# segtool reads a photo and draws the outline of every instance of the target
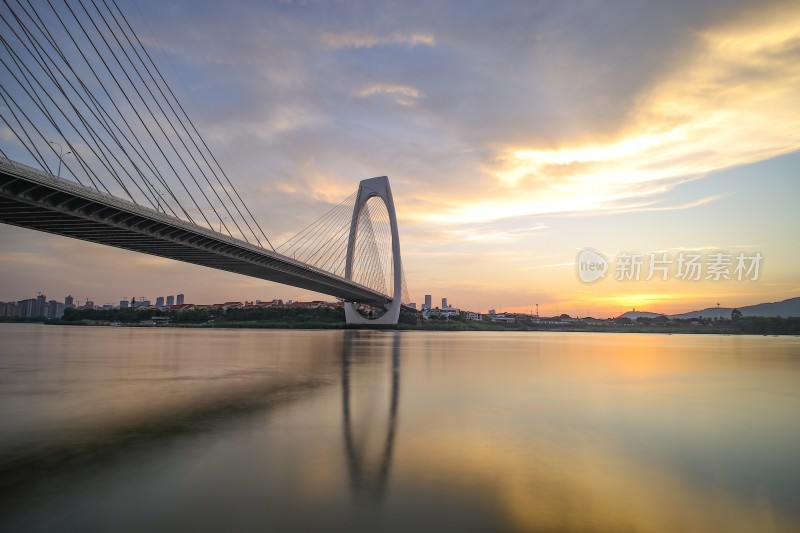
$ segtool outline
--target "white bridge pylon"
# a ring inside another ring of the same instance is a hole
[[[392,241],[393,289],[392,301],[386,305],[386,312],[378,318],[370,319],[363,316],[357,309],[357,304],[347,301],[343,302],[347,324],[397,325],[402,304],[402,264],[400,250],[399,233],[394,203],[388,178],[383,176],[363,180],[360,183],[354,206],[349,235],[346,258],[345,279],[352,281],[354,256],[356,247],[359,220],[363,208],[371,197],[377,197],[382,199],[388,212]]]

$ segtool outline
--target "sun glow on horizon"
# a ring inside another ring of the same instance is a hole
[[[303,5],[258,3],[214,17],[184,2],[144,4],[137,27],[154,26],[141,40],[157,60],[172,61],[176,93],[217,155],[273,244],[279,245],[324,215],[355,191],[361,179],[388,174],[396,204],[404,266],[413,302],[428,294],[445,296],[474,312],[493,308],[528,313],[539,303],[541,313],[612,317],[632,309],[672,314],[715,305],[738,306],[785,299],[800,293],[800,250],[793,245],[800,212],[793,204],[800,191],[796,169],[800,162],[800,13],[791,2],[767,1],[742,7],[692,4],[631,11],[616,5],[605,6],[591,17],[576,16],[574,8],[560,2],[538,14],[510,2],[495,6],[449,2],[409,10],[378,2],[364,9],[329,3]],[[77,292],[75,279],[84,278],[81,290],[110,302],[119,295],[82,287],[95,284],[165,287],[194,283],[183,289],[197,301],[296,299],[304,291],[152,259],[133,259],[121,252],[4,227],[0,263],[8,280],[6,298],[26,298],[37,290]],[[767,269],[759,283],[623,283],[608,279],[587,287],[577,280],[572,262],[581,248],[594,248],[610,255],[625,250],[748,250],[765,252]],[[8,125],[1,126],[0,142],[6,154],[22,145]],[[146,263],[148,275],[124,269]]]

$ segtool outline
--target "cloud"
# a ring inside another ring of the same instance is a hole
[[[4,126],[0,126],[0,138],[5,142],[9,143],[14,142],[18,142],[16,137],[11,129],[7,126],[3,125]]]
[[[378,83],[362,88],[355,94],[360,98],[366,98],[372,96],[383,94],[393,96],[397,103],[404,106],[413,106],[416,100],[424,96],[419,89],[411,86],[403,85],[395,85]]]
[[[539,2],[511,0],[494,4],[469,0],[422,3],[409,10],[407,2],[202,3],[145,1],[130,12],[135,27],[207,141],[271,239],[294,234],[356,189],[359,179],[382,175],[390,176],[402,227],[404,247],[420,258],[414,267],[432,279],[453,267],[444,259],[438,265],[424,260],[447,244],[463,255],[482,253],[489,242],[502,241],[503,246],[536,238],[536,245],[558,250],[569,237],[556,218],[569,214],[571,231],[581,233],[582,216],[695,210],[693,222],[702,228],[700,215],[727,192],[700,186],[708,174],[800,149],[800,18],[794,2],[721,0],[596,5],[592,2]],[[497,269],[518,265],[496,250]],[[517,232],[518,227],[537,227],[546,215],[547,231]],[[2,130],[3,148],[14,148],[8,129]],[[535,267],[528,252],[519,262]]]
[[[489,178],[478,196],[462,199],[461,204],[431,216],[438,221],[456,223],[537,214],[580,212],[586,214],[620,210],[620,203],[629,203],[624,209],[640,209],[641,200],[666,193],[681,184],[719,170],[777,156],[800,149],[796,133],[800,127],[800,94],[795,90],[800,83],[800,13],[780,6],[755,19],[746,11],[748,26],[740,18],[697,31],[689,40],[691,48],[657,77],[653,77],[632,103],[616,133],[590,127],[569,138],[561,138],[557,129],[547,138],[532,143],[518,142],[493,130],[494,157],[481,167]],[[562,104],[569,109],[572,103],[567,93]],[[686,202],[687,208],[707,201]],[[579,117],[583,111],[578,107],[574,113]]]
[[[357,48],[371,48],[376,46],[395,45],[417,46],[421,45],[426,46],[436,46],[436,38],[431,34],[415,33],[404,34],[395,32],[390,35],[377,35],[365,33],[349,32],[342,33],[325,33],[319,38],[326,47],[334,49]]]
[[[178,70],[192,77],[187,85],[201,118],[201,128],[227,165],[238,164],[237,181],[260,212],[278,214],[276,224],[287,222],[285,197],[302,195],[313,182],[316,197],[328,203],[343,181],[387,173],[405,197],[413,196],[411,221],[447,223],[553,213],[597,213],[633,209],[710,172],[797,150],[799,58],[798,18],[790,3],[765,3],[754,10],[726,2],[596,10],[584,5],[513,2],[491,7],[475,2],[452,2],[409,9],[402,3],[388,1],[357,9],[343,4],[287,4],[268,6],[238,4],[235,10],[179,4],[144,6],[146,19],[157,39],[142,31],[147,46],[177,62]],[[280,206],[256,192],[282,190]],[[323,176],[337,183],[327,194],[323,180],[308,176]],[[188,20],[179,30],[170,25],[175,16]]]
[[[215,54],[261,58],[262,64],[238,78],[244,100],[208,126],[230,132],[226,144],[244,164],[242,180],[258,183],[249,196],[279,235],[292,235],[355,189],[360,178],[386,174],[392,179],[407,248],[424,255],[443,243],[458,241],[465,250],[480,244],[521,242],[526,234],[514,234],[512,225],[534,226],[538,217],[680,211],[707,206],[724,196],[707,190],[694,197],[673,193],[715,171],[764,159],[796,149],[800,106],[793,91],[800,62],[795,60],[796,17],[786,3],[762,4],[756,13],[726,2],[682,5],[644,4],[636,10],[511,2],[491,7],[469,2],[420,7],[412,11],[389,1],[361,11],[331,6],[253,17],[265,24],[251,39],[217,40]],[[508,221],[507,226],[488,226],[490,221]],[[416,34],[431,36],[430,42],[410,37]],[[396,28],[426,28],[416,33]]]

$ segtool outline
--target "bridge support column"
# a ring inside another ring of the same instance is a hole
[[[386,312],[381,316],[375,319],[369,319],[360,314],[354,302],[344,301],[346,323],[352,324],[397,325],[401,309],[402,281],[402,265],[400,252],[399,235],[396,214],[388,177],[383,176],[362,180],[360,183],[354,207],[349,236],[346,260],[345,278],[352,281],[354,255],[359,219],[362,209],[368,200],[373,197],[378,197],[382,199],[387,209],[390,222],[390,228],[392,237],[393,295],[392,301],[386,304]]]

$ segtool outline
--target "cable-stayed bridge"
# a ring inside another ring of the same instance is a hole
[[[355,304],[363,303],[385,311],[376,323],[396,323],[402,304],[408,302],[399,245],[399,233],[392,194],[386,176],[361,181],[358,190],[280,246],[273,245],[238,188],[223,169],[115,0],[79,0],[75,2],[1,0],[0,11],[0,134],[0,222],[224,270],[307,289],[344,299],[347,322],[365,322]]]

